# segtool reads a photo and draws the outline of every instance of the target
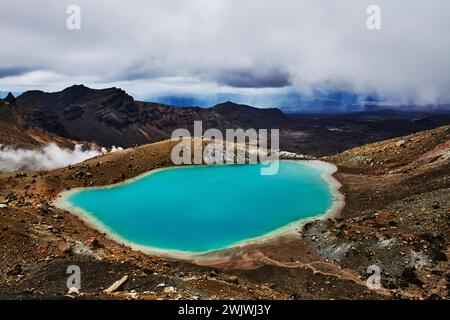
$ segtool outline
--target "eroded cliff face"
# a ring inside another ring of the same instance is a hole
[[[137,102],[122,90],[117,88],[112,88],[99,90],[91,89],[81,85],[77,85],[56,93],[47,93],[40,91],[28,91],[17,98],[18,105],[39,110],[45,117],[36,116],[34,120],[37,126],[68,139],[85,140],[104,146],[118,145],[126,147],[169,139],[174,129],[182,128],[192,129],[195,121],[202,121],[205,129],[212,128],[217,128],[223,131],[227,128],[272,128],[285,118],[282,112],[276,109],[259,109],[231,103],[225,103],[209,109],[195,108],[180,108],[155,103]]]
[[[49,121],[44,113],[36,109],[26,107],[17,105],[15,97],[10,92],[5,99],[0,99],[0,145],[14,147],[18,147],[30,149],[39,147],[49,143],[55,143],[62,147],[66,147],[70,148],[74,146],[75,142],[48,131],[43,127],[50,126]]]

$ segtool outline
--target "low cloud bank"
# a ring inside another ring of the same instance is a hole
[[[0,145],[0,171],[7,172],[19,170],[45,170],[63,167],[81,162],[92,157],[110,152],[114,152],[123,149],[119,147],[117,148],[113,146],[109,151],[105,148],[100,148],[94,144],[87,147],[80,145],[75,145],[73,150],[59,147],[56,143],[51,143],[39,149],[16,149],[11,147]]]

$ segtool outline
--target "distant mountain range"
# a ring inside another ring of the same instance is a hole
[[[372,106],[382,104],[385,100],[376,95],[359,95],[354,93],[342,91],[321,91],[317,90],[308,95],[303,95],[298,92],[277,93],[275,94],[271,93],[255,95],[247,95],[232,93],[223,93],[199,95],[183,94],[176,94],[158,95],[146,98],[146,100],[176,106],[193,106],[208,107],[226,101],[232,101],[236,103],[252,105],[260,108],[276,107],[287,113],[343,113],[369,110]]]
[[[232,101],[239,104],[246,104],[261,108],[274,107],[278,108],[286,113],[293,114],[338,114],[362,112],[389,108],[397,109],[404,112],[413,110],[418,111],[423,110],[450,111],[450,104],[431,104],[425,105],[412,102],[407,104],[391,99],[384,98],[376,94],[357,94],[352,92],[331,90],[332,91],[320,90],[316,90],[306,95],[296,91],[288,91],[284,93],[271,93],[247,95],[232,93],[202,94],[183,94],[177,93],[173,94],[157,95],[149,97],[144,100],[182,107],[190,106],[209,107],[227,101]]]
[[[371,142],[424,130],[450,123],[450,114],[439,113],[405,112],[379,109],[371,110],[365,109],[352,114],[316,115],[297,115],[284,113],[280,109],[272,108],[259,109],[246,105],[229,102],[221,103],[209,108],[189,107],[178,107],[160,103],[137,101],[120,88],[92,89],[82,85],[75,85],[58,92],[28,91],[15,98],[10,94],[7,99],[0,100],[0,144],[4,144],[29,147],[41,145],[53,140],[61,144],[70,145],[78,141],[94,142],[101,146],[109,147],[113,145],[127,147],[168,139],[176,128],[186,128],[192,131],[195,120],[203,121],[203,129],[216,128],[224,132],[228,128],[280,129],[281,134],[280,141],[281,149],[316,155],[333,154],[346,149]]]

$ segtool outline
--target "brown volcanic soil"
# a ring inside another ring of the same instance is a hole
[[[171,165],[169,157],[173,142],[167,141],[125,150],[91,159],[75,166],[46,172],[9,173],[0,175],[0,203],[7,203],[0,210],[0,298],[18,299],[64,298],[67,293],[66,282],[66,268],[73,263],[81,267],[82,295],[77,298],[202,299],[243,299],[339,299],[448,298],[449,279],[448,256],[450,204],[450,127],[441,128],[402,138],[360,147],[326,159],[337,164],[340,170],[335,176],[342,184],[347,204],[338,220],[319,220],[307,224],[299,236],[284,237],[264,243],[223,252],[223,257],[210,264],[179,261],[150,256],[133,250],[110,240],[102,234],[92,229],[74,215],[48,205],[60,191],[75,187],[116,183],[153,169]],[[382,269],[383,289],[374,291],[365,286],[366,267],[377,263]],[[108,294],[101,292],[124,275],[128,275],[128,281],[117,293]]]

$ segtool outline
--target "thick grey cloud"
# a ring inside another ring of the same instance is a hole
[[[284,87],[290,85],[289,76],[288,72],[282,72],[281,70],[264,67],[265,68],[257,68],[245,70],[222,70],[216,74],[214,78],[220,83],[233,87],[248,88],[264,88],[269,87],[273,88]]]
[[[22,75],[27,73],[31,71],[29,68],[17,67],[7,67],[5,68],[0,68],[0,78],[15,76]]]
[[[0,89],[19,91],[30,88],[59,89],[63,86],[81,82],[95,86],[118,85],[139,96],[160,91],[226,91],[253,94],[260,91],[288,85],[303,92],[318,88],[326,88],[364,92],[376,92],[385,96],[422,102],[450,101],[450,2],[446,0],[276,0],[151,0],[147,1],[129,0],[48,0],[34,1],[16,0],[1,4],[0,17],[0,70],[6,70],[0,77]],[[366,27],[366,8],[372,4],[380,5],[382,12],[382,30],[370,32]],[[80,5],[82,14],[82,29],[73,31],[66,29],[66,7],[71,4]],[[26,73],[11,70],[35,70]]]

